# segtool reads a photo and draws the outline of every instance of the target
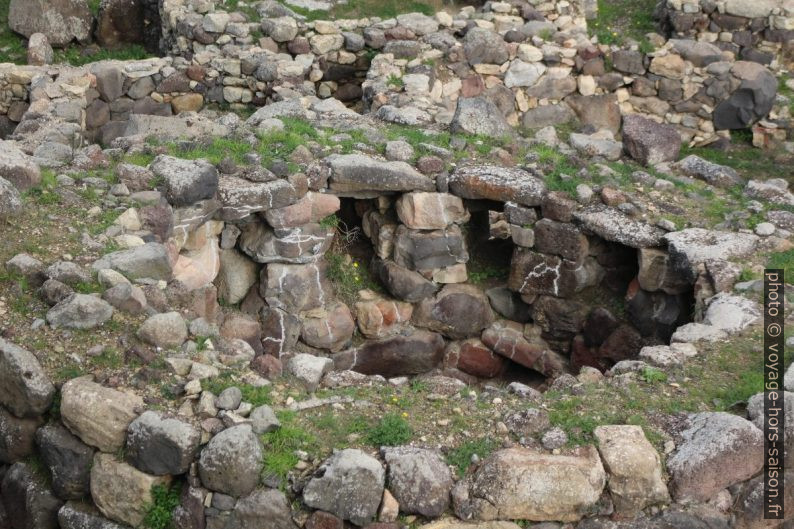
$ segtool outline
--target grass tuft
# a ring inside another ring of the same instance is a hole
[[[151,529],[171,529],[173,526],[173,513],[180,502],[181,484],[178,483],[172,486],[162,485],[156,485],[152,487],[151,492],[153,500],[148,507],[143,523],[144,527]]]
[[[404,417],[395,413],[390,413],[382,417],[379,423],[370,430],[367,435],[368,442],[377,447],[384,446],[396,446],[406,444],[413,437],[413,430]]]

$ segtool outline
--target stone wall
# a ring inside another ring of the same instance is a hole
[[[665,30],[677,38],[692,38],[699,41],[709,42],[743,60],[748,60],[778,68],[791,69],[794,59],[794,5],[786,0],[771,0],[757,1],[735,0],[720,1],[710,0],[662,0],[657,9],[657,14]]]
[[[216,11],[210,3],[198,5],[166,2],[163,6],[163,34],[173,56],[129,63],[96,64],[82,68],[60,67],[31,68],[3,66],[0,70],[0,113],[5,114],[5,129],[22,120],[27,104],[37,103],[38,113],[44,112],[45,100],[75,99],[66,106],[79,106],[57,117],[80,124],[89,140],[111,141],[132,114],[166,115],[199,109],[208,102],[244,107],[300,96],[334,97],[361,110],[375,113],[382,120],[410,124],[451,125],[455,116],[470,115],[479,95],[497,108],[495,124],[479,132],[507,134],[509,125],[531,129],[576,120],[591,127],[618,133],[621,116],[638,113],[676,126],[684,140],[696,144],[712,142],[721,130],[748,127],[765,117],[765,129],[785,129],[789,119],[787,104],[775,106],[776,78],[756,62],[736,61],[733,53],[708,42],[678,39],[661,42],[650,52],[592,44],[587,36],[585,18],[567,2],[537,5],[490,2],[482,12],[469,7],[453,17],[442,12],[433,17],[416,14],[401,15],[393,20],[351,20],[305,22],[279,4],[259,4],[263,22],[246,22],[244,14]],[[45,90],[30,90],[34,76]],[[82,88],[52,88],[72,84]]]

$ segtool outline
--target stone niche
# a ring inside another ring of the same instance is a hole
[[[552,192],[539,208],[488,200],[463,200],[449,193],[411,193],[360,200],[343,198],[338,215],[341,221],[336,241],[359,263],[369,262],[373,281],[380,286],[370,300],[358,301],[352,309],[365,343],[336,354],[336,367],[389,376],[420,373],[434,367],[466,381],[491,378],[542,384],[543,380],[566,372],[577,373],[584,365],[606,370],[619,361],[636,358],[642,346],[666,344],[677,327],[692,320],[693,297],[690,282],[673,268],[663,247],[636,248],[611,239],[619,238],[572,218],[576,204]],[[433,365],[441,357],[433,344],[439,344],[444,340],[443,362]],[[414,357],[403,349],[407,346],[425,352]],[[638,240],[623,240],[638,247]]]

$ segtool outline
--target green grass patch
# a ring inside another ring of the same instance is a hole
[[[0,0],[0,62],[10,62],[18,64],[26,64],[26,46],[23,38],[15,33],[9,28],[8,19],[10,4],[10,0]]]
[[[242,394],[242,401],[251,403],[255,407],[266,404],[272,404],[272,399],[271,394],[272,390],[272,386],[263,386],[259,387],[232,380],[230,374],[224,373],[225,374],[202,381],[202,389],[218,395],[224,390],[230,387],[236,387],[240,389]]]
[[[413,435],[413,431],[411,427],[404,417],[395,413],[390,413],[383,416],[379,423],[373,427],[367,434],[367,441],[374,446],[378,447],[383,446],[396,446],[408,443]]]
[[[646,41],[645,34],[656,30],[653,15],[658,0],[598,0],[598,13],[596,19],[588,23],[591,34],[597,36],[600,44],[622,44],[629,38],[641,42]],[[648,49],[646,44],[644,49]]]
[[[766,268],[775,269],[784,269],[784,277],[787,278],[787,283],[791,284],[794,279],[794,249],[788,251],[772,253],[769,257]]]
[[[286,479],[287,475],[298,463],[300,459],[296,453],[297,449],[312,453],[317,449],[315,436],[300,426],[296,424],[296,413],[289,411],[281,411],[276,413],[281,425],[277,430],[262,435],[262,440],[265,447],[264,466],[264,473],[279,477],[282,481]]]
[[[499,447],[498,442],[488,436],[474,440],[469,440],[450,450],[446,457],[447,462],[456,469],[459,477],[465,476],[467,470],[472,463],[472,457],[475,455],[483,460]]]
[[[151,529],[171,529],[173,526],[173,512],[180,503],[181,484],[177,483],[172,486],[162,485],[156,485],[152,487],[151,492],[153,502],[147,506],[146,514],[143,523],[144,527]]]
[[[646,367],[642,369],[641,375],[642,379],[647,383],[662,383],[667,381],[667,376],[665,372],[653,367]]]
[[[349,18],[371,17],[392,18],[403,13],[419,12],[431,16],[435,13],[436,9],[432,2],[415,0],[348,0],[348,2],[338,4],[332,9],[330,13],[325,13],[323,16],[330,19]],[[289,0],[285,0],[285,3],[289,5]]]
[[[93,366],[98,368],[113,369],[118,369],[124,366],[123,355],[117,350],[113,348],[106,348],[100,355],[90,358],[89,363]]]
[[[493,280],[506,280],[509,274],[509,263],[496,264],[485,260],[483,255],[478,258],[472,258],[467,264],[468,283],[481,284]]]
[[[202,143],[173,143],[168,145],[169,153],[184,159],[196,160],[197,159],[204,159],[214,164],[217,164],[229,157],[237,163],[242,163],[244,155],[252,152],[253,146],[245,142],[232,138],[214,137],[210,141]]]
[[[140,152],[136,152],[129,154],[125,155],[124,162],[137,166],[146,167],[151,164],[155,157],[153,154]]]
[[[332,284],[336,293],[346,304],[350,305],[358,299],[358,290],[367,289],[379,292],[381,289],[378,283],[371,276],[367,266],[363,263],[335,250],[326,253],[325,258],[327,264],[326,275]],[[342,237],[338,233],[336,237]]]
[[[143,46],[136,44],[131,44],[116,49],[96,48],[85,48],[77,46],[72,46],[62,49],[55,50],[54,57],[54,63],[67,63],[74,66],[79,66],[95,62],[106,60],[117,60],[121,61],[146,59],[152,56]]]
[[[749,131],[732,131],[732,144],[727,150],[704,147],[691,148],[684,145],[681,152],[681,158],[693,154],[716,164],[729,166],[746,176],[754,178],[779,177],[791,179],[794,173],[790,165],[781,163],[776,157],[771,155],[768,150],[759,149],[752,147],[752,135]]]

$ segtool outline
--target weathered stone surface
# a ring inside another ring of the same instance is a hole
[[[172,267],[168,251],[165,246],[159,243],[150,242],[145,245],[106,254],[91,266],[96,271],[104,269],[111,269],[121,273],[130,280],[146,278],[169,281],[172,276]]]
[[[61,417],[64,425],[84,442],[105,452],[114,453],[124,446],[128,426],[144,407],[143,399],[135,395],[104,387],[91,381],[90,377],[82,377],[66,381],[61,390]]]
[[[468,31],[464,40],[464,51],[469,64],[473,66],[479,64],[485,63],[490,64],[501,64],[508,60],[509,56],[506,44],[500,35],[490,30],[483,28],[475,27]]]
[[[677,53],[678,53],[686,60],[691,62],[698,67],[703,67],[715,62],[723,60],[722,52],[720,48],[709,42],[686,39],[670,39],[670,42]]]
[[[155,475],[177,475],[186,473],[198,449],[201,438],[200,432],[193,426],[179,419],[167,417],[160,413],[152,411],[146,411],[134,420],[128,428],[127,441],[127,452],[129,460],[135,467],[144,472]]]
[[[552,376],[563,372],[567,369],[564,359],[552,351],[544,340],[538,336],[530,337],[524,335],[522,326],[513,322],[497,321],[484,331],[481,338],[484,344],[490,348],[496,353],[512,361],[548,376]]]
[[[30,38],[35,33],[44,33],[53,46],[64,47],[74,40],[84,43],[90,41],[93,17],[86,0],[35,0],[31,1],[15,0],[10,3],[8,18],[9,27],[14,31]]]
[[[116,309],[135,315],[142,314],[147,307],[147,301],[143,290],[139,287],[131,284],[127,282],[123,282],[109,288],[102,294],[102,298]]]
[[[783,413],[785,422],[783,443],[784,449],[784,463],[787,467],[794,462],[794,393],[786,389],[782,394],[778,393],[778,398],[783,398],[784,408]],[[759,430],[763,431],[766,417],[765,412],[765,394],[762,392],[754,395],[749,398],[747,404],[747,412],[748,418]],[[772,423],[775,419],[779,420],[779,413],[773,412],[778,417],[770,416]]]
[[[531,317],[529,306],[522,300],[520,295],[506,287],[494,287],[489,289],[485,292],[494,310],[503,317],[509,320],[523,323],[529,321]]]
[[[302,318],[301,340],[310,346],[333,351],[338,351],[347,345],[355,332],[356,326],[349,309],[344,303],[339,302],[322,309],[317,309],[304,314]]]
[[[62,504],[60,500],[54,496],[40,477],[36,476],[34,471],[28,463],[17,462],[7,470],[0,484],[0,503],[4,508],[9,525],[12,529],[58,529],[57,513]]]
[[[680,365],[685,362],[688,358],[695,356],[697,353],[695,346],[689,343],[673,343],[670,345],[646,346],[641,349],[638,358],[646,362],[650,365],[665,368]]]
[[[450,126],[450,130],[454,133],[479,134],[495,137],[506,137],[514,132],[495,103],[485,96],[477,96],[479,97],[459,98]]]
[[[761,315],[761,308],[756,302],[741,296],[722,292],[710,299],[703,323],[724,331],[731,334],[739,332],[760,319]]]
[[[598,442],[598,449],[609,477],[608,486],[617,512],[627,515],[633,515],[650,505],[669,502],[669,495],[662,477],[662,467],[659,455],[646,438],[641,427],[629,425],[598,426],[593,432]]]
[[[262,345],[264,354],[279,358],[283,354],[291,350],[297,341],[300,334],[301,323],[299,318],[280,309],[265,307],[261,312]]]
[[[5,221],[20,214],[23,210],[23,204],[20,192],[9,181],[4,178],[0,177],[0,220]]]
[[[54,387],[34,355],[28,351],[0,337],[0,379],[3,383],[0,387],[0,403],[16,415],[21,417],[41,415],[50,407],[55,391]]]
[[[423,271],[453,266],[468,261],[469,256],[465,246],[465,240],[459,226],[453,224],[442,230],[425,231],[421,230],[412,230],[400,224],[394,235],[394,260],[396,264],[408,269]]]
[[[227,527],[242,529],[252,527],[267,529],[295,529],[296,526],[292,519],[292,514],[290,504],[284,493],[276,489],[257,489],[247,496],[239,499],[236,503]]]
[[[315,223],[289,229],[281,229],[273,230],[263,222],[253,222],[246,225],[243,229],[239,242],[240,249],[255,261],[261,263],[269,263],[276,262],[298,264],[303,264],[315,262],[324,255],[331,245],[336,232],[334,228]]]
[[[250,425],[240,425],[229,428],[214,436],[201,452],[198,466],[201,480],[205,487],[211,490],[232,496],[238,497],[250,494],[259,482],[263,461],[264,452],[258,437],[254,434]]]
[[[5,464],[11,464],[33,454],[34,448],[34,436],[38,427],[42,421],[38,418],[21,418],[17,417],[0,405],[0,463]]]
[[[693,283],[697,277],[699,265],[710,259],[741,259],[749,256],[754,252],[759,239],[756,235],[751,234],[715,231],[701,228],[689,228],[681,231],[669,233],[664,236],[674,268]]]
[[[669,79],[681,79],[685,76],[686,65],[681,56],[671,52],[670,54],[657,56],[652,59],[649,68],[650,72]]]
[[[559,104],[551,104],[530,109],[523,113],[522,122],[523,127],[530,129],[539,129],[544,127],[560,125],[569,122],[574,119],[575,115],[569,106],[563,102]]]
[[[444,366],[448,368],[457,369],[463,372],[477,377],[492,378],[499,374],[505,366],[505,359],[500,355],[496,354],[479,339],[474,338],[468,340],[451,342],[446,348],[444,358]]]
[[[220,270],[215,282],[218,289],[218,299],[230,305],[235,305],[243,300],[251,287],[258,281],[258,265],[233,247],[220,251]]]
[[[0,177],[8,181],[20,191],[24,191],[39,184],[41,180],[41,174],[38,165],[28,156],[12,142],[0,140]]]
[[[685,292],[691,288],[687,276],[676,270],[673,266],[669,255],[666,251],[656,248],[641,248],[638,253],[639,266],[638,281],[641,288],[650,292],[663,291],[668,294],[679,294]]]
[[[528,172],[520,169],[488,165],[469,165],[458,168],[450,178],[449,184],[451,192],[463,198],[472,199],[487,199],[504,202],[510,201],[527,206],[539,206],[546,189],[545,182]]]
[[[639,115],[631,114],[623,118],[623,146],[627,153],[634,159],[644,165],[655,165],[662,162],[672,162],[677,160],[680,152],[681,142],[680,136],[675,128],[669,125],[661,124]]]
[[[781,524],[781,520],[766,519],[767,503],[765,496],[765,481],[763,475],[759,475],[746,483],[736,502],[737,516],[735,527],[739,529],[772,529]],[[794,479],[794,472],[787,470],[783,476],[784,486],[781,500],[784,507],[794,504],[794,487],[792,483]],[[784,515],[785,523],[790,523],[791,513],[786,508]]]
[[[35,33],[28,39],[27,62],[28,64],[42,66],[40,65],[51,64],[53,61],[54,53],[47,36],[42,33]]]
[[[534,85],[540,78],[546,70],[546,66],[539,62],[535,62],[529,63],[525,62],[520,59],[515,59],[511,64],[505,76],[505,85],[507,88],[520,87],[529,87]]]
[[[288,264],[272,263],[268,265],[260,284],[260,292],[267,303],[270,307],[280,309],[292,314],[297,314],[303,311],[319,308],[325,305],[327,288],[325,284],[325,266],[323,262],[308,264]]]
[[[212,198],[218,189],[218,173],[214,166],[204,160],[186,160],[165,155],[160,155],[150,164],[150,169],[155,176],[163,179],[165,187],[165,195],[169,202],[176,206],[185,206],[193,204],[201,200]]]
[[[415,170],[412,166],[404,162],[394,161],[388,162],[360,154],[350,154],[348,155],[333,155],[325,159],[331,169],[330,184],[330,190],[339,196],[375,196],[383,192],[406,191],[435,191],[435,182],[431,179]]]
[[[774,74],[760,64],[754,62],[738,61],[731,67],[731,73],[741,80],[738,88],[726,99],[721,102],[714,108],[713,117],[714,127],[719,130],[747,128],[757,121],[764,118],[772,109],[777,91],[777,80]]]
[[[359,329],[363,335],[369,338],[384,338],[399,333],[411,319],[413,308],[413,304],[391,300],[380,299],[357,302],[355,305],[356,319]]]
[[[252,428],[255,434],[259,435],[277,430],[280,426],[280,422],[271,407],[267,405],[261,405],[254,409],[251,413],[249,417],[252,423]]]
[[[545,218],[540,220],[534,225],[535,241],[534,247],[538,252],[556,255],[571,261],[582,262],[588,254],[589,246],[587,239],[574,225],[566,222],[558,222]]]
[[[673,168],[685,175],[700,179],[712,185],[719,187],[730,187],[741,183],[741,179],[738,174],[733,168],[713,163],[705,160],[695,155],[690,155],[673,165]]]
[[[478,336],[482,330],[493,322],[494,314],[484,293],[476,286],[464,284],[448,284],[433,298],[427,298],[417,305],[412,320],[415,325],[439,332],[453,339],[459,339]]]
[[[612,94],[601,94],[603,95],[585,96],[573,96],[566,98],[566,102],[573,110],[579,119],[583,124],[592,126],[597,131],[603,129],[609,131],[615,135],[619,132],[621,123],[621,115],[616,95]]]
[[[381,281],[392,296],[405,301],[413,303],[421,300],[433,294],[438,288],[434,283],[428,280],[418,273],[403,267],[389,260],[373,259],[371,266],[373,271],[373,275]]]
[[[737,416],[722,412],[695,414],[689,417],[688,427],[681,435],[683,439],[676,451],[667,461],[667,469],[671,476],[671,489],[675,500],[684,500],[707,501],[722,489],[750,478],[760,470],[763,464],[763,436],[761,431],[748,421]]]
[[[591,269],[592,261],[586,261],[582,263],[562,259],[556,256],[539,253],[529,249],[516,247],[513,255],[508,283],[509,288],[521,294],[536,295],[549,295],[566,298],[597,282],[600,276]]]
[[[619,71],[630,74],[641,75],[645,74],[646,70],[643,59],[643,55],[640,51],[626,50],[618,50],[612,53],[612,59],[614,68]]]
[[[222,176],[218,185],[218,196],[222,206],[222,216],[225,221],[241,219],[255,212],[266,211],[272,208],[284,208],[296,202],[300,196],[297,190],[286,178],[263,182],[254,182],[234,176]]]
[[[303,502],[310,507],[326,511],[360,526],[364,526],[375,517],[383,494],[385,478],[385,473],[380,463],[372,457],[357,449],[345,449],[336,453],[325,462],[303,490]]]
[[[612,133],[600,131],[590,135],[586,134],[574,133],[570,135],[569,141],[572,147],[578,152],[584,156],[591,157],[598,157],[613,161],[617,161],[620,157],[622,152],[622,148],[621,144],[613,139]]]
[[[91,329],[102,325],[113,316],[113,308],[110,304],[98,297],[86,294],[73,293],[46,312],[46,320],[52,327],[63,327],[75,329]]]
[[[662,239],[666,232],[654,226],[631,218],[615,209],[597,206],[582,209],[574,213],[574,218],[585,230],[593,233],[609,241],[617,242],[626,246],[637,248],[657,247],[662,245]]]
[[[49,470],[52,481],[52,489],[58,497],[65,500],[72,499],[81,499],[89,493],[90,473],[94,454],[94,450],[82,442],[65,428],[56,424],[49,424],[36,431],[36,444],[43,461]]]
[[[439,516],[444,513],[449,505],[450,492],[454,483],[449,467],[439,453],[425,449],[409,447],[396,447],[394,448],[384,448],[382,452],[388,468],[388,488],[400,505],[400,510],[405,513],[416,514],[431,518]]]
[[[747,196],[761,200],[765,200],[775,204],[794,206],[794,195],[788,190],[789,184],[785,179],[774,178],[765,181],[757,180],[749,180],[743,192]],[[777,225],[782,223],[776,222],[775,217],[780,215],[781,211],[770,211],[767,215],[768,219]]]
[[[460,198],[446,193],[430,193],[414,192],[401,195],[395,205],[396,212],[402,223],[411,229],[429,230],[445,228],[453,223],[460,224],[466,223],[470,217]]]
[[[274,208],[265,210],[265,218],[270,225],[275,228],[296,228],[308,224],[318,222],[339,210],[340,206],[340,201],[338,197],[332,194],[318,193],[310,191],[296,203],[282,208]]]
[[[429,371],[442,361],[444,348],[444,341],[441,335],[433,332],[422,330],[416,330],[410,334],[397,336],[380,340],[369,341],[354,349],[347,350],[334,355],[335,370],[350,370],[369,375],[380,375],[389,377],[420,374]]]
[[[186,340],[188,335],[186,323],[179,312],[174,311],[154,315],[149,317],[141,326],[138,330],[137,334],[140,339],[154,346],[168,349],[180,346]]]
[[[529,449],[515,448],[497,451],[485,460],[473,476],[457,485],[453,492],[455,512],[459,518],[481,520],[520,519],[535,521],[555,521],[570,522],[579,520],[598,500],[605,485],[606,476],[596,449],[591,446],[561,455],[550,455]]]
[[[671,337],[671,342],[684,343],[693,343],[701,341],[712,342],[720,341],[726,339],[728,335],[725,331],[712,326],[693,322],[680,327],[675,331]]]
[[[91,469],[91,496],[98,509],[109,519],[135,527],[142,524],[149,507],[155,501],[150,490],[157,485],[167,485],[171,480],[170,476],[155,477],[144,473],[125,463],[118,461],[114,455],[101,453],[97,453],[94,458],[93,465]]]
[[[316,356],[309,354],[301,353],[290,358],[286,365],[287,371],[299,381],[306,386],[309,391],[314,391],[319,384],[325,374],[331,371],[334,364],[332,359]]]
[[[113,522],[102,516],[100,512],[95,508],[87,504],[76,501],[70,501],[62,506],[58,512],[58,523],[62,529],[123,529],[127,526]]]

